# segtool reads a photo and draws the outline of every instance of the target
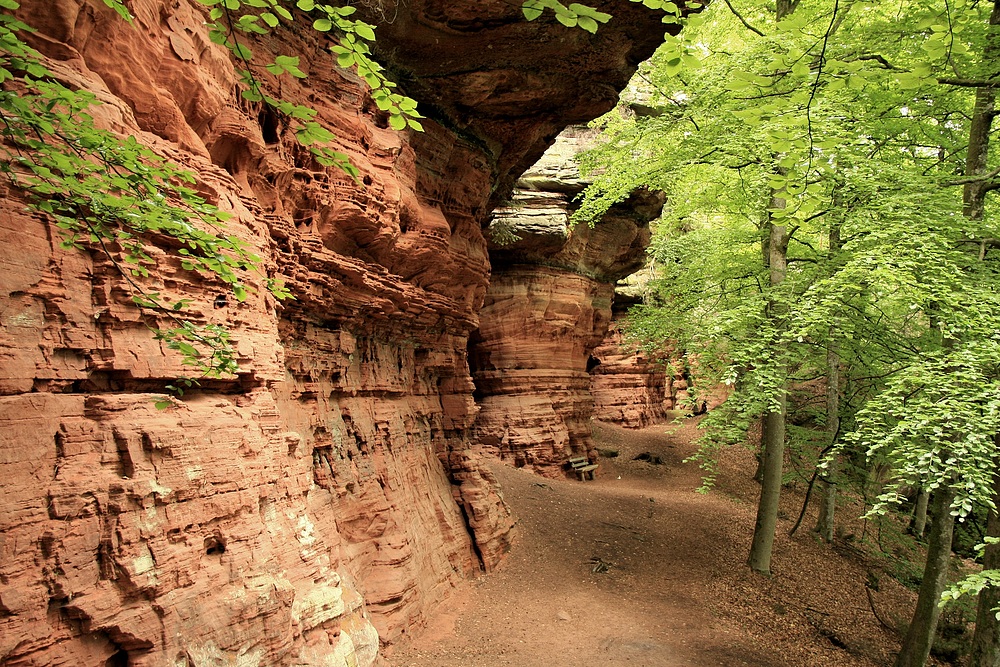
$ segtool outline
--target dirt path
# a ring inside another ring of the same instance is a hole
[[[708,496],[694,492],[700,482],[697,466],[681,462],[690,453],[694,424],[662,425],[636,432],[598,423],[595,432],[600,446],[619,450],[619,458],[603,459],[597,481],[547,480],[500,464],[495,467],[507,500],[519,518],[518,539],[502,571],[476,580],[415,643],[397,648],[386,660],[387,667],[542,667],[642,666],[649,667],[809,666],[864,667],[889,664],[899,639],[879,625],[871,611],[864,587],[866,572],[855,557],[839,556],[803,530],[793,540],[786,537],[791,520],[780,520],[773,579],[750,575],[744,563],[754,520],[755,484],[746,478],[750,454],[738,448],[727,452],[717,490]],[[892,582],[886,582],[873,597],[877,607],[906,609],[912,594]],[[663,466],[631,460],[643,451],[662,457]],[[801,498],[788,497],[784,515],[794,517]]]

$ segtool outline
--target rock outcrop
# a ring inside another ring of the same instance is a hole
[[[612,422],[628,428],[641,428],[666,420],[669,411],[675,409],[675,395],[684,379],[667,374],[666,359],[652,359],[636,346],[627,343],[621,327],[629,306],[638,302],[620,289],[615,294],[612,322],[604,339],[591,353],[590,368],[590,391],[594,401],[594,413],[602,420]]]
[[[460,579],[497,564],[510,538],[511,518],[490,475],[470,445],[477,412],[465,351],[486,293],[490,264],[481,226],[523,167],[534,162],[563,127],[608,110],[638,62],[652,53],[663,32],[658,16],[625,0],[599,3],[616,17],[596,35],[565,29],[550,18],[525,23],[517,2],[438,0],[362,4],[376,23],[389,68],[427,115],[424,134],[392,132],[357,77],[332,65],[324,35],[293,27],[253,45],[258,57],[299,53],[309,79],[276,81],[261,71],[266,87],[292,101],[311,104],[361,173],[361,184],[318,164],[291,140],[287,119],[239,99],[230,56],[206,37],[206,8],[194,0],[132,0],[135,25],[123,22],[99,0],[23,0],[22,18],[39,30],[29,38],[61,79],[95,93],[105,103],[93,111],[99,125],[135,138],[196,174],[202,195],[233,215],[229,231],[262,255],[261,275],[246,276],[256,290],[244,303],[224,298],[225,285],[187,270],[147,239],[160,266],[143,285],[171,300],[192,299],[188,319],[227,326],[240,355],[239,374],[207,382],[162,412],[152,406],[170,380],[187,370],[145,327],[161,323],[131,306],[128,285],[99,248],[66,253],[50,220],[26,211],[18,193],[7,190],[0,212],[0,240],[6,248],[0,280],[0,664],[6,666],[372,665],[379,647],[418,629]],[[553,332],[591,317],[593,331],[579,336],[580,353],[597,340],[609,292],[599,283],[609,271],[593,250],[577,249],[569,265],[592,272],[560,288],[544,270],[532,279],[560,317]],[[279,304],[262,288],[264,276],[283,277],[296,300]],[[566,385],[585,389],[585,368],[565,378]],[[570,306],[563,292],[590,299],[591,307]]]
[[[574,197],[584,188],[571,157],[592,139],[591,131],[577,128],[566,131],[545,156],[521,178],[512,206],[497,210],[490,229],[517,237],[504,245],[494,244],[489,250],[494,272],[480,316],[480,326],[470,341],[470,359],[480,410],[476,425],[477,437],[483,448],[518,467],[527,466],[547,477],[565,474],[565,462],[572,456],[594,456],[590,425],[593,411],[588,362],[592,350],[603,340],[610,322],[614,282],[642,268],[650,237],[649,222],[658,216],[664,202],[663,194],[639,191],[613,208],[595,225],[570,225]]]

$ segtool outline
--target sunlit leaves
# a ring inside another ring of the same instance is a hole
[[[553,11],[556,18],[559,22],[568,27],[579,27],[591,33],[596,33],[600,25],[611,19],[611,15],[597,10],[592,7],[578,3],[573,3],[567,6],[557,0],[526,0],[522,6],[522,12],[529,21],[537,19],[547,9]]]

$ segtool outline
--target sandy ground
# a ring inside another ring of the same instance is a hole
[[[585,667],[832,666],[840,667],[890,665],[900,638],[877,621],[871,606],[893,625],[909,615],[914,595],[881,573],[870,603],[865,586],[870,570],[848,539],[832,547],[819,543],[806,527],[793,538],[787,536],[802,499],[801,493],[785,492],[771,579],[752,574],[745,564],[759,488],[749,477],[754,464],[749,451],[738,447],[726,451],[716,490],[707,495],[695,492],[701,481],[697,465],[681,463],[692,451],[693,421],[632,431],[601,423],[594,424],[598,446],[619,450],[618,458],[603,458],[596,481],[549,480],[499,464],[495,467],[507,500],[519,519],[517,541],[501,571],[481,577],[459,592],[428,628],[407,645],[392,647],[384,662],[387,667]],[[631,459],[644,451],[662,457],[662,466]]]

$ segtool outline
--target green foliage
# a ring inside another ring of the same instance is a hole
[[[50,217],[62,235],[61,246],[66,249],[92,247],[105,253],[133,289],[132,302],[142,310],[159,315],[176,326],[166,328],[150,325],[156,337],[181,354],[184,364],[194,367],[201,376],[217,377],[231,374],[237,369],[236,356],[225,332],[214,326],[198,326],[182,317],[187,301],[169,303],[137,282],[148,277],[157,264],[146,248],[150,238],[171,238],[184,269],[214,276],[230,287],[240,301],[248,294],[242,275],[261,261],[239,240],[222,232],[228,215],[206,201],[193,189],[194,175],[167,162],[131,137],[125,139],[96,128],[87,110],[98,101],[91,92],[70,89],[57,81],[16,33],[30,29],[9,14],[0,14],[0,80],[7,85],[0,92],[0,119],[5,142],[0,151],[0,170],[13,186],[27,194],[31,208]],[[17,8],[11,0],[3,0],[4,9]],[[284,288],[275,282],[278,294]]]
[[[559,22],[568,27],[579,27],[591,33],[596,33],[600,24],[606,23],[612,18],[610,14],[599,11],[592,7],[578,3],[573,3],[567,6],[558,0],[525,0],[522,5],[522,11],[526,19],[530,21],[537,19],[547,10],[551,10]],[[703,4],[699,2],[693,2],[678,4],[670,0],[630,0],[653,10],[659,10],[664,12],[663,22],[670,24],[684,24],[684,12],[698,10]]]
[[[968,575],[945,590],[942,596],[941,605],[944,606],[954,601],[969,597],[977,596],[982,590],[988,587],[1000,587],[1000,570],[983,570],[979,572]],[[996,544],[999,538],[986,537],[985,542]],[[1000,619],[1000,609],[995,610],[997,619]]]
[[[724,381],[734,388],[730,399],[704,422],[709,435],[698,461],[710,471],[714,449],[744,439],[746,431],[791,383],[823,375],[825,351],[832,341],[841,350],[846,388],[842,410],[842,453],[861,451],[893,471],[882,500],[893,500],[907,484],[950,485],[959,493],[953,510],[960,518],[976,503],[988,503],[989,475],[997,463],[995,449],[999,309],[993,255],[983,240],[998,237],[989,211],[982,221],[964,218],[956,174],[963,173],[973,89],[941,82],[986,78],[991,70],[981,57],[987,10],[969,2],[959,6],[913,0],[890,4],[813,2],[775,21],[773,5],[742,2],[739,16],[725,4],[713,4],[685,29],[682,43],[666,44],[640,71],[629,101],[600,121],[609,140],[580,161],[593,180],[577,218],[593,220],[640,185],[665,190],[669,201],[650,253],[661,277],[650,301],[632,315],[631,334],[655,347],[669,340],[698,359],[707,381]],[[764,229],[770,223],[786,226],[790,233],[788,277],[776,289],[769,286],[761,253]],[[793,451],[816,448],[805,431],[790,429]],[[765,316],[770,307],[785,313],[778,328]],[[832,229],[844,240],[841,248],[829,247]]]

